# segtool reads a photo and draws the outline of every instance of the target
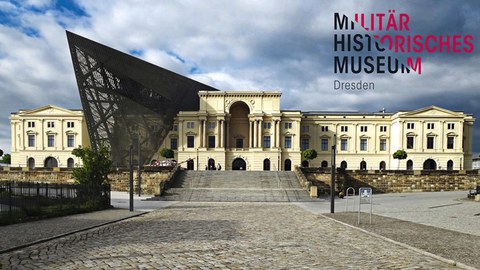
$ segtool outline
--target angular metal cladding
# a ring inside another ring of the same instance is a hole
[[[70,32],[66,31],[75,74],[92,148],[97,149],[102,143],[110,148],[113,162],[115,166],[127,166],[129,155],[129,144],[137,145],[139,136],[141,141],[142,155],[140,163],[147,164],[158,150],[173,125],[174,118],[179,111],[195,111],[199,109],[199,101],[198,90],[218,90],[212,87],[193,80],[106,46]]]

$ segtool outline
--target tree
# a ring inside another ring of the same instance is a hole
[[[160,155],[165,158],[170,159],[168,158],[173,158],[174,156],[174,151],[170,149],[166,148],[162,148],[160,151]]]
[[[84,192],[90,196],[97,196],[101,194],[101,185],[108,183],[108,175],[112,168],[112,162],[110,158],[109,150],[103,144],[96,152],[88,148],[84,148],[80,147],[73,150],[72,154],[81,158],[83,165],[82,167],[73,168],[73,177],[77,183],[85,187]]]
[[[398,159],[399,160],[398,169],[400,166],[400,160],[406,159],[408,155],[407,155],[406,151],[402,149],[403,150],[396,150],[398,151],[394,152],[393,157],[394,159]]]
[[[312,149],[307,149],[302,152],[302,156],[304,160],[308,160],[309,161],[316,158],[317,157],[317,153],[316,150]]]
[[[9,164],[11,164],[11,155],[9,154],[5,154],[1,160],[0,158],[0,163]]]

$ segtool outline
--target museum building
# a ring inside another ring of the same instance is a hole
[[[291,170],[294,165],[317,167],[331,167],[332,146],[336,143],[336,166],[352,170],[437,170],[463,170],[472,168],[472,138],[473,116],[432,106],[412,111],[403,111],[392,113],[383,111],[374,113],[321,111],[307,112],[280,109],[281,91],[199,91],[200,102],[198,111],[180,111],[177,115],[172,129],[160,148],[172,148],[175,152],[175,160],[186,161],[188,169],[201,170],[220,166],[227,170]],[[306,149],[315,149],[319,155],[311,161],[302,160],[301,152]],[[406,150],[408,157],[404,160],[393,159],[393,153],[400,149]],[[162,159],[158,152],[153,158]]]

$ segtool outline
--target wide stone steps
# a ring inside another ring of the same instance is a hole
[[[190,171],[186,170],[181,172],[170,188],[166,191],[162,197],[151,198],[157,200],[180,201],[215,201],[224,202],[228,201],[233,202],[281,202],[312,201],[308,193],[300,185],[296,176],[293,172],[270,172],[230,171]]]

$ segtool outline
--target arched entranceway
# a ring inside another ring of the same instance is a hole
[[[246,170],[246,164],[245,160],[244,160],[241,158],[235,158],[237,159],[233,160],[232,165],[232,170]]]
[[[413,161],[412,160],[408,160],[406,164],[406,169],[409,170],[413,170]]]
[[[437,169],[437,165],[435,161],[432,159],[427,159],[424,163],[423,165],[423,169],[426,170],[435,170]]]
[[[321,162],[321,167],[324,168],[328,167],[328,162],[324,160],[324,161]]]
[[[366,170],[367,168],[367,163],[365,161],[361,161],[360,166],[360,170]]]
[[[307,160],[303,160],[305,161],[302,161],[301,165],[303,166],[301,167],[307,167],[305,168],[309,167],[309,162]]]
[[[381,161],[379,165],[379,170],[386,170],[386,163],[383,161]]]
[[[270,171],[270,160],[268,159],[264,159],[263,164],[263,170],[266,171]]]
[[[31,169],[35,168],[35,159],[31,157],[30,157],[27,162],[28,163],[27,165],[29,169]]]
[[[194,170],[194,161],[193,159],[189,159],[187,162],[187,169],[190,170]]]
[[[291,171],[291,161],[290,159],[286,159],[284,163],[284,170],[287,171]]]
[[[46,168],[51,168],[58,167],[58,163],[56,159],[53,157],[49,157],[45,159],[44,166]]]
[[[453,169],[454,164],[452,160],[449,160],[447,163],[447,170],[452,171],[450,170],[454,170]]]
[[[342,161],[340,165],[340,166],[342,169],[346,169],[347,167],[347,162],[346,161]]]
[[[208,160],[208,170],[214,170],[216,169],[215,160],[211,158],[209,159]]]
[[[250,130],[249,123],[249,116],[250,110],[247,104],[241,101],[238,101],[231,105],[230,110],[229,108],[230,118],[228,124],[228,129],[227,133],[228,137],[226,141],[227,141],[227,147],[244,148],[248,148],[250,144],[249,139],[250,138],[249,134]]]
[[[74,168],[74,159],[73,158],[69,158],[67,161],[67,167],[70,168]]]

